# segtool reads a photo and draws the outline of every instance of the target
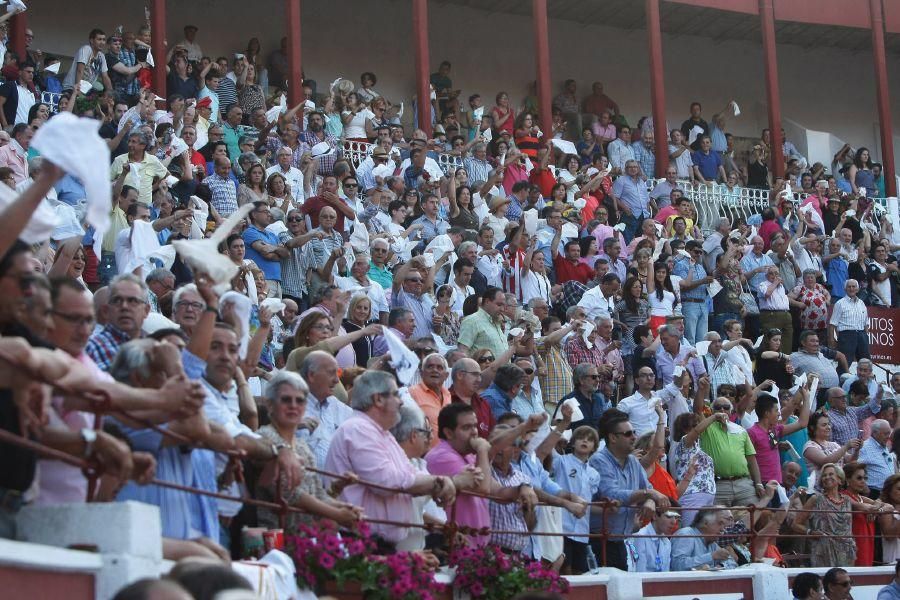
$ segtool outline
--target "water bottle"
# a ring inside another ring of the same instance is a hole
[[[587,548],[587,555],[586,559],[588,567],[588,572],[592,574],[597,574],[600,568],[597,561],[596,557],[593,552],[589,545]]]

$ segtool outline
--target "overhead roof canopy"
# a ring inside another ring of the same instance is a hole
[[[760,21],[759,15],[686,4],[681,0],[660,1],[661,30],[666,34],[699,36],[720,40],[745,40],[761,43]],[[548,4],[548,18],[624,29],[645,30],[645,3],[638,0],[550,0]],[[843,49],[854,52],[871,52],[871,30],[856,27],[776,20],[776,38],[778,43],[799,46],[806,49],[827,47]],[[459,5],[489,12],[509,13],[530,16],[532,12],[532,0],[444,0],[444,4]],[[885,46],[888,53],[900,56],[900,33],[885,33]],[[685,0],[700,3],[721,4],[723,0]],[[843,0],[845,10],[853,10],[846,4],[851,0]],[[831,4],[830,0],[816,0]],[[868,21],[868,9],[864,19]],[[741,6],[747,2],[736,2]]]

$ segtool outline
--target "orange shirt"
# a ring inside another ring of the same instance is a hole
[[[648,478],[653,487],[653,489],[663,494],[669,498],[677,501],[679,496],[676,483],[672,477],[661,465],[657,464],[653,473]]]
[[[446,388],[442,387],[440,397],[423,383],[419,383],[409,388],[410,395],[422,410],[431,425],[433,433],[431,440],[431,447],[435,446],[439,440],[438,431],[438,415],[441,409],[452,401],[450,393]]]

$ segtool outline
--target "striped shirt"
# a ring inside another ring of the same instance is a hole
[[[299,298],[306,293],[306,273],[304,269],[302,260],[303,256],[304,246],[289,248],[290,255],[286,258],[281,259],[281,278],[282,294]],[[294,237],[289,231],[285,231],[279,234],[279,241],[284,245]]]
[[[333,173],[335,163],[341,156],[341,150],[338,146],[338,142],[335,137],[323,131],[323,137],[321,140],[316,133],[310,130],[306,130],[300,134],[300,141],[311,149],[316,144],[324,142],[328,144],[332,151],[314,158],[317,162],[317,174],[324,177]]]
[[[684,281],[687,277],[690,269],[693,269],[693,282],[706,278],[707,274],[701,263],[690,264],[690,259],[684,257],[676,261],[672,274],[679,276]],[[689,290],[682,287],[680,293],[682,299],[698,299],[705,300],[707,297],[707,284],[701,284]]]
[[[862,443],[859,453],[858,461],[866,465],[867,483],[870,488],[881,490],[886,479],[897,472],[897,466],[894,454],[878,442],[874,437],[870,437],[866,441]]]
[[[502,503],[491,501],[489,505],[489,509],[492,529],[504,531],[521,531],[522,535],[510,533],[491,533],[490,542],[504,548],[519,552],[523,550],[529,538],[528,529],[521,506],[518,502]],[[518,487],[524,484],[531,485],[531,480],[514,466],[510,464],[508,473],[504,475],[496,467],[492,467],[492,476],[502,487]]]
[[[866,306],[858,297],[852,298],[848,296],[840,299],[834,305],[829,324],[834,326],[839,331],[857,331],[864,332],[866,329],[868,315]]]
[[[237,103],[237,92],[235,82],[226,77],[220,79],[216,93],[218,97],[222,115],[226,114],[231,106]]]
[[[315,296],[317,291],[326,284],[318,275],[308,273],[312,269],[317,270],[323,268],[332,252],[336,249],[344,246],[343,236],[334,230],[321,240],[312,239],[303,246],[303,252],[301,256],[300,268],[306,280],[307,290],[311,297]],[[344,248],[344,256],[347,265],[352,264],[355,258],[352,250],[349,246]],[[331,272],[335,275],[341,275],[338,266],[337,259]],[[321,228],[317,228],[312,231],[321,231]]]
[[[478,182],[486,182],[489,178],[489,174],[492,166],[485,160],[480,160],[474,157],[468,157],[463,160],[463,163],[468,175],[468,181],[473,183]]]

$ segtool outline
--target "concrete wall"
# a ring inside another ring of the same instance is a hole
[[[414,86],[410,4],[403,0],[335,0],[303,3],[303,56],[306,74],[324,87],[339,75],[356,80],[363,70],[372,70],[379,76],[378,90],[396,100],[411,97]],[[870,53],[782,45],[778,46],[783,115],[813,130],[829,132],[855,146],[878,147],[874,79]],[[452,61],[454,84],[467,95],[476,91],[491,101],[498,90],[506,90],[518,104],[535,76],[531,18],[430,2],[430,50],[434,69],[443,58]],[[702,101],[707,117],[735,98],[745,112],[727,126],[737,135],[758,136],[766,121],[761,47],[755,43],[666,35],[663,42],[669,124],[676,127],[687,115],[689,102]],[[550,22],[551,70],[555,82],[574,77],[585,95],[594,80],[603,80],[608,94],[617,100],[632,123],[650,111],[646,32],[584,25],[569,21]],[[279,0],[260,0],[250,3],[215,0],[169,0],[169,44],[180,41],[182,25],[189,22],[200,26],[197,42],[212,56],[243,51],[250,36],[259,36],[265,53],[276,47],[283,32],[283,3]],[[120,11],[110,17],[110,6],[91,0],[81,3],[77,12],[65,0],[43,0],[30,11],[29,21],[36,34],[35,47],[70,56],[95,25],[111,31],[120,23],[134,29],[143,19],[143,2],[129,0],[114,4]],[[900,134],[900,89],[893,90],[895,133]],[[900,58],[888,57],[889,80],[900,75]]]

